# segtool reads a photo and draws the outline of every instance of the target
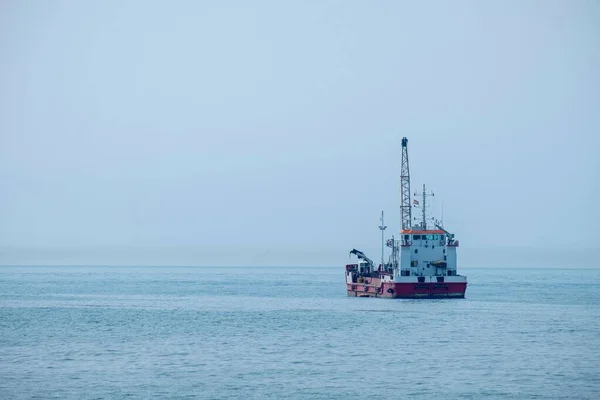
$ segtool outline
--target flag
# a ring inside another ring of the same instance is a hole
[[[419,201],[415,199],[413,199],[413,204],[418,205],[419,205]]]

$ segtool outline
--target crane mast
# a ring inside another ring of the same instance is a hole
[[[402,152],[401,175],[401,230],[410,230],[412,219],[411,215],[410,182],[410,178],[408,154],[407,144],[408,140],[405,136],[402,140]]]

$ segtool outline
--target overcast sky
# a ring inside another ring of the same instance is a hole
[[[439,214],[443,200],[445,226],[457,235],[464,249],[504,246],[599,248],[600,236],[600,3],[595,1],[37,1],[7,0],[0,2],[0,246],[238,246],[269,251],[286,248],[313,251],[331,248],[344,253],[352,248],[377,248],[380,242],[379,215],[385,209],[389,235],[399,233],[400,138],[408,136],[413,191],[425,182],[436,194],[432,210]]]

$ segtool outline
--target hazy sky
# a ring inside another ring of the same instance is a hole
[[[380,246],[379,213],[385,209],[389,235],[399,232],[400,140],[408,136],[413,190],[425,182],[436,193],[435,210],[439,214],[443,198],[445,226],[456,234],[464,248],[512,246],[600,248],[600,3],[596,1],[37,1],[7,0],[0,2],[0,246],[243,246],[267,251],[278,248],[347,250]]]

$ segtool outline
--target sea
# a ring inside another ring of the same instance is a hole
[[[0,266],[0,399],[423,399],[600,399],[600,269],[509,269],[461,268],[469,283],[465,299],[431,300],[407,300],[346,297],[343,267],[150,267]]]

